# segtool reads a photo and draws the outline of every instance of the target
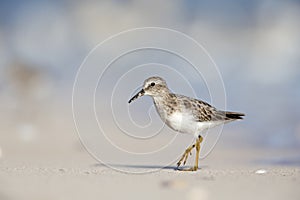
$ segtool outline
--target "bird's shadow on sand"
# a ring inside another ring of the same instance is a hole
[[[108,166],[119,168],[117,167],[124,168],[141,169],[158,169],[156,170],[163,169],[174,170],[178,170],[178,167],[176,166],[171,166],[155,165],[138,165],[122,164],[107,164],[98,163],[91,165],[94,167],[110,167]],[[206,168],[209,166],[202,166],[197,169],[200,169]],[[188,168],[192,166],[183,166],[185,167],[180,167],[183,168]]]

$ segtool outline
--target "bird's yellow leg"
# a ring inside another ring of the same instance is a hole
[[[200,136],[197,141],[196,144],[196,153],[195,164],[193,168],[193,171],[196,171],[198,169],[198,165],[200,150],[200,143],[202,142],[203,138]]]
[[[195,165],[193,167],[186,169],[180,169],[183,171],[197,171],[198,167],[198,163],[200,152],[200,145],[203,140],[203,139],[200,135],[196,141],[195,145],[194,145],[196,148],[196,152]]]
[[[192,145],[186,149],[180,160],[177,162],[177,169],[181,164],[183,160],[183,164],[184,166],[186,162],[189,154],[191,154],[192,149],[195,148],[195,144]]]

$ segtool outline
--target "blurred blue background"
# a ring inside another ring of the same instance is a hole
[[[0,1],[0,97],[1,143],[3,151],[11,149],[9,141],[19,140],[20,145],[25,142],[34,143],[43,143],[40,141],[61,141],[62,131],[74,133],[71,108],[72,87],[77,70],[85,57],[94,46],[112,35],[128,29],[147,26],[156,26],[178,30],[192,37],[205,47],[217,63],[225,84],[228,109],[246,113],[245,120],[239,124],[229,125],[223,140],[228,146],[232,145],[228,138],[238,146],[274,149],[284,149],[299,150],[300,146],[300,24],[300,1],[293,0],[279,1],[260,0],[248,1],[244,0],[214,1],[199,1],[195,0],[179,1],[140,1],[136,0],[84,1],[74,0],[30,1]]]

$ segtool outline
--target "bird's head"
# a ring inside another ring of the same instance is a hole
[[[130,103],[136,99],[142,96],[147,95],[155,97],[156,96],[160,96],[164,94],[168,94],[169,92],[169,90],[165,81],[165,80],[160,77],[150,77],[144,81],[143,89],[142,89],[127,102]]]

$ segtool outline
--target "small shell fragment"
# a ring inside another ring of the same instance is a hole
[[[267,173],[267,170],[263,169],[258,169],[260,170],[256,170],[255,173],[256,174],[263,174]]]

